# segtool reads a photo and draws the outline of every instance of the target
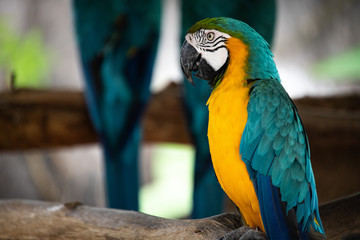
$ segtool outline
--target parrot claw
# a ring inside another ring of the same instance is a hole
[[[228,233],[224,236],[219,239],[220,240],[265,240],[267,239],[265,234],[263,232],[256,229],[252,228],[248,226],[243,226],[239,228],[232,231]]]

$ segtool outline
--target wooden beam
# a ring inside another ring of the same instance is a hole
[[[186,120],[186,116],[182,96],[182,86],[172,83],[164,90],[152,96],[148,104],[148,106],[144,114],[143,122],[144,132],[144,142],[172,142],[190,144],[192,143],[192,141]]]
[[[347,238],[350,240],[360,239],[360,192],[350,196],[329,202],[320,206],[320,213],[323,224],[326,234],[328,240],[334,239],[341,239],[345,240],[345,237],[353,234],[358,236],[355,238]]]
[[[58,147],[64,147],[77,144],[84,144],[97,142],[97,137],[92,126],[82,92],[76,91],[63,91],[20,89],[17,90],[0,93],[0,129],[2,129],[2,134],[0,134],[0,151],[7,151],[22,150],[36,148],[44,149]],[[164,142],[191,143],[190,135],[186,123],[181,98],[181,88],[177,85],[172,85],[164,91],[153,95],[150,100],[142,121],[144,128],[144,142]]]
[[[137,212],[111,209],[104,209],[73,204],[64,204],[35,201],[18,200],[16,201],[0,201],[0,239],[52,239],[56,240],[65,239],[91,240],[94,239],[130,239],[155,239],[159,240],[174,239],[212,239],[217,240],[226,233],[241,226],[241,220],[238,214],[226,214],[198,220],[171,220],[148,215]]]
[[[73,91],[56,91],[28,90],[24,89],[0,93],[0,127],[1,131],[0,138],[0,151],[7,151],[34,148],[47,148],[95,142],[97,138],[92,126],[88,115],[86,105],[82,93]]]
[[[137,212],[90,207],[72,203],[64,204],[25,200],[1,200],[0,205],[0,239],[49,239],[53,240],[68,239],[131,239],[161,239],[218,239],[227,233],[241,226],[241,217],[235,213],[226,213],[208,218],[193,220],[173,220],[156,217]],[[320,206],[320,212],[328,240],[341,239],[349,234],[360,233],[360,194],[349,197]]]

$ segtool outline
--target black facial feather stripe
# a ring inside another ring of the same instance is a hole
[[[206,44],[201,44],[200,42],[199,46],[202,47],[214,47],[219,44],[219,43],[224,42],[228,39],[226,38],[221,36],[216,39],[220,39],[216,42],[215,41],[211,42],[207,42]]]
[[[227,38],[223,36],[219,36],[211,41],[208,41],[207,37],[206,36],[205,30],[202,29],[197,32],[195,32],[193,36],[198,43],[197,46],[198,46],[200,50],[208,52],[214,52],[221,48],[225,47],[224,45],[218,46],[219,44],[224,43],[227,39]]]
[[[205,43],[206,38],[205,37],[206,35],[204,30],[203,29],[199,30],[201,31],[195,32],[194,37],[198,42]]]
[[[226,39],[226,37],[222,36],[221,36],[217,37],[218,38],[211,40],[213,41],[208,41],[208,43],[212,43],[216,42],[219,38],[227,40]]]
[[[211,41],[206,42],[205,44],[199,43],[199,46],[203,47],[205,46],[209,46],[214,47],[220,43],[221,42],[223,42],[227,40],[227,38],[223,36],[220,36],[215,39],[216,40],[209,42]]]
[[[223,45],[221,46],[220,46],[214,49],[203,48],[199,48],[203,51],[210,52],[214,52],[221,48],[225,48],[227,47]]]

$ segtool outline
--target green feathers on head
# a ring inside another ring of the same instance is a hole
[[[251,27],[247,24],[238,20],[230,18],[222,17],[218,17],[216,18],[207,18],[200,21],[194,24],[188,31],[188,33],[193,33],[201,29],[214,29],[228,34],[233,37],[237,38],[243,41],[249,48],[249,55],[247,67],[247,73],[250,79],[276,79],[280,80],[273,57],[273,55],[269,49],[269,45],[263,37],[259,34]]]

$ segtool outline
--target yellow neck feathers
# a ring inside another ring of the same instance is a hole
[[[241,160],[239,151],[241,138],[247,119],[247,106],[249,99],[249,92],[250,86],[247,85],[246,78],[246,74],[244,70],[248,54],[247,47],[241,40],[234,38],[230,38],[227,42],[227,47],[229,51],[229,65],[221,82],[213,91],[207,103],[209,110],[209,117],[208,136],[211,155],[216,175],[223,189],[233,202],[238,206],[246,222],[249,226],[264,229],[260,214],[260,210],[257,197],[252,183],[250,179],[244,162]]]

